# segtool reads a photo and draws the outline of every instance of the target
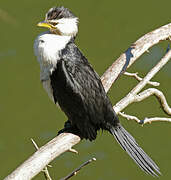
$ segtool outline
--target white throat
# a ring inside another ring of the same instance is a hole
[[[40,64],[40,70],[41,68],[40,76],[41,80],[45,80],[49,78],[49,76],[53,70],[56,66],[58,60],[60,59],[59,54],[61,50],[65,48],[66,44],[70,41],[71,37],[72,36],[62,36],[54,34],[52,34],[49,32],[44,32],[37,37],[34,44],[34,51],[38,61]]]

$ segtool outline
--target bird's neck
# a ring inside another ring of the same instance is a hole
[[[36,55],[42,59],[39,60],[43,62],[41,63],[56,64],[56,62],[59,58],[59,55],[60,51],[66,47],[67,43],[71,41],[72,37],[73,36],[63,36],[55,34],[53,34],[49,32],[44,32],[46,33],[43,33],[38,36],[36,42],[35,40],[35,44],[37,47],[37,51],[38,55]]]
[[[45,33],[40,34],[35,41],[35,45],[34,46],[35,50],[35,54],[38,58],[39,64],[40,62],[41,74],[41,79],[43,79],[48,76],[49,73],[53,71],[54,67],[55,68],[58,61],[61,58],[60,55],[61,52],[72,39],[72,36],[63,36],[55,34],[53,34],[49,32],[45,32]]]

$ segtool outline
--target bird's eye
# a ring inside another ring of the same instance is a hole
[[[44,40],[40,40],[41,43],[44,43]]]
[[[51,22],[51,25],[55,26],[59,23],[56,22]]]

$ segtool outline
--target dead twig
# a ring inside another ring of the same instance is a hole
[[[133,120],[142,125],[147,124],[145,123],[150,123],[156,121],[171,122],[171,118],[159,117],[155,117],[147,118],[147,116],[144,120],[140,120],[138,117],[131,115],[126,114],[123,112],[119,112],[119,116],[120,115],[128,120]]]
[[[141,81],[144,79],[142,78],[139,76],[138,77],[138,72],[134,73],[125,72],[124,75],[132,77],[134,77],[136,80]],[[159,86],[161,84],[158,82],[149,81],[148,83],[147,81],[147,84],[155,86]]]
[[[72,148],[71,148],[67,151],[78,154],[78,151]]]
[[[51,167],[51,165],[47,165],[42,171],[43,172],[46,179],[47,180],[52,180],[52,178],[50,176],[47,166]],[[31,137],[31,140],[33,144],[37,151],[39,148],[38,146],[32,138]]]
[[[143,100],[148,97],[152,96],[153,95],[157,98],[161,106],[161,107],[163,110],[167,115],[171,115],[171,108],[168,104],[166,99],[164,95],[160,90],[154,88],[150,88],[148,89],[147,89],[135,96],[134,102],[139,102]]]
[[[96,158],[93,158],[85,162],[73,171],[68,175],[65,177],[59,180],[67,180],[78,173],[82,168],[94,161],[96,161]]]

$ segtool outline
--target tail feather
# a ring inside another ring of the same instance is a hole
[[[152,165],[150,160],[149,160],[147,155],[145,154],[144,153],[140,147],[138,145],[137,147],[133,144],[123,137],[122,138],[123,134],[120,134],[121,140],[122,142],[123,140],[124,144],[127,148],[126,150],[128,153],[133,159],[140,167],[140,168],[146,172],[147,172],[152,175],[159,176],[151,169],[153,169],[153,165]],[[138,146],[138,150],[137,148]]]
[[[138,149],[138,151],[137,148],[136,150],[138,154],[139,150],[138,152],[139,149],[141,151],[139,152],[143,152],[142,153],[140,154],[143,159],[144,157],[146,161],[150,163],[153,168],[154,165],[155,169],[159,169],[159,168],[150,157],[144,152],[142,148],[138,145],[133,137],[122,127],[125,132],[124,136],[125,136],[127,140],[128,138],[126,137],[130,137],[133,138],[133,142],[131,142],[133,146],[134,144],[135,143],[138,148]],[[142,156],[143,153],[145,153],[146,155],[147,156]],[[157,172],[160,173],[160,172],[161,171]]]
[[[136,142],[134,138],[119,124],[116,126],[111,128],[110,131],[114,137],[115,137],[117,141],[121,146],[129,155],[142,170],[149,174],[153,176],[158,176],[158,174],[161,174],[159,168],[154,162],[143,150]]]
[[[120,143],[122,147],[126,147],[124,149],[133,159],[140,167],[140,168],[146,172],[149,172],[151,174],[152,174],[151,171],[150,172],[147,166],[146,168],[146,165],[143,161],[139,155],[139,153],[138,155],[135,151],[135,149],[133,149],[129,143],[130,142],[126,143],[125,138],[124,140],[121,134],[120,139],[118,137],[116,138],[119,139],[119,143]]]

